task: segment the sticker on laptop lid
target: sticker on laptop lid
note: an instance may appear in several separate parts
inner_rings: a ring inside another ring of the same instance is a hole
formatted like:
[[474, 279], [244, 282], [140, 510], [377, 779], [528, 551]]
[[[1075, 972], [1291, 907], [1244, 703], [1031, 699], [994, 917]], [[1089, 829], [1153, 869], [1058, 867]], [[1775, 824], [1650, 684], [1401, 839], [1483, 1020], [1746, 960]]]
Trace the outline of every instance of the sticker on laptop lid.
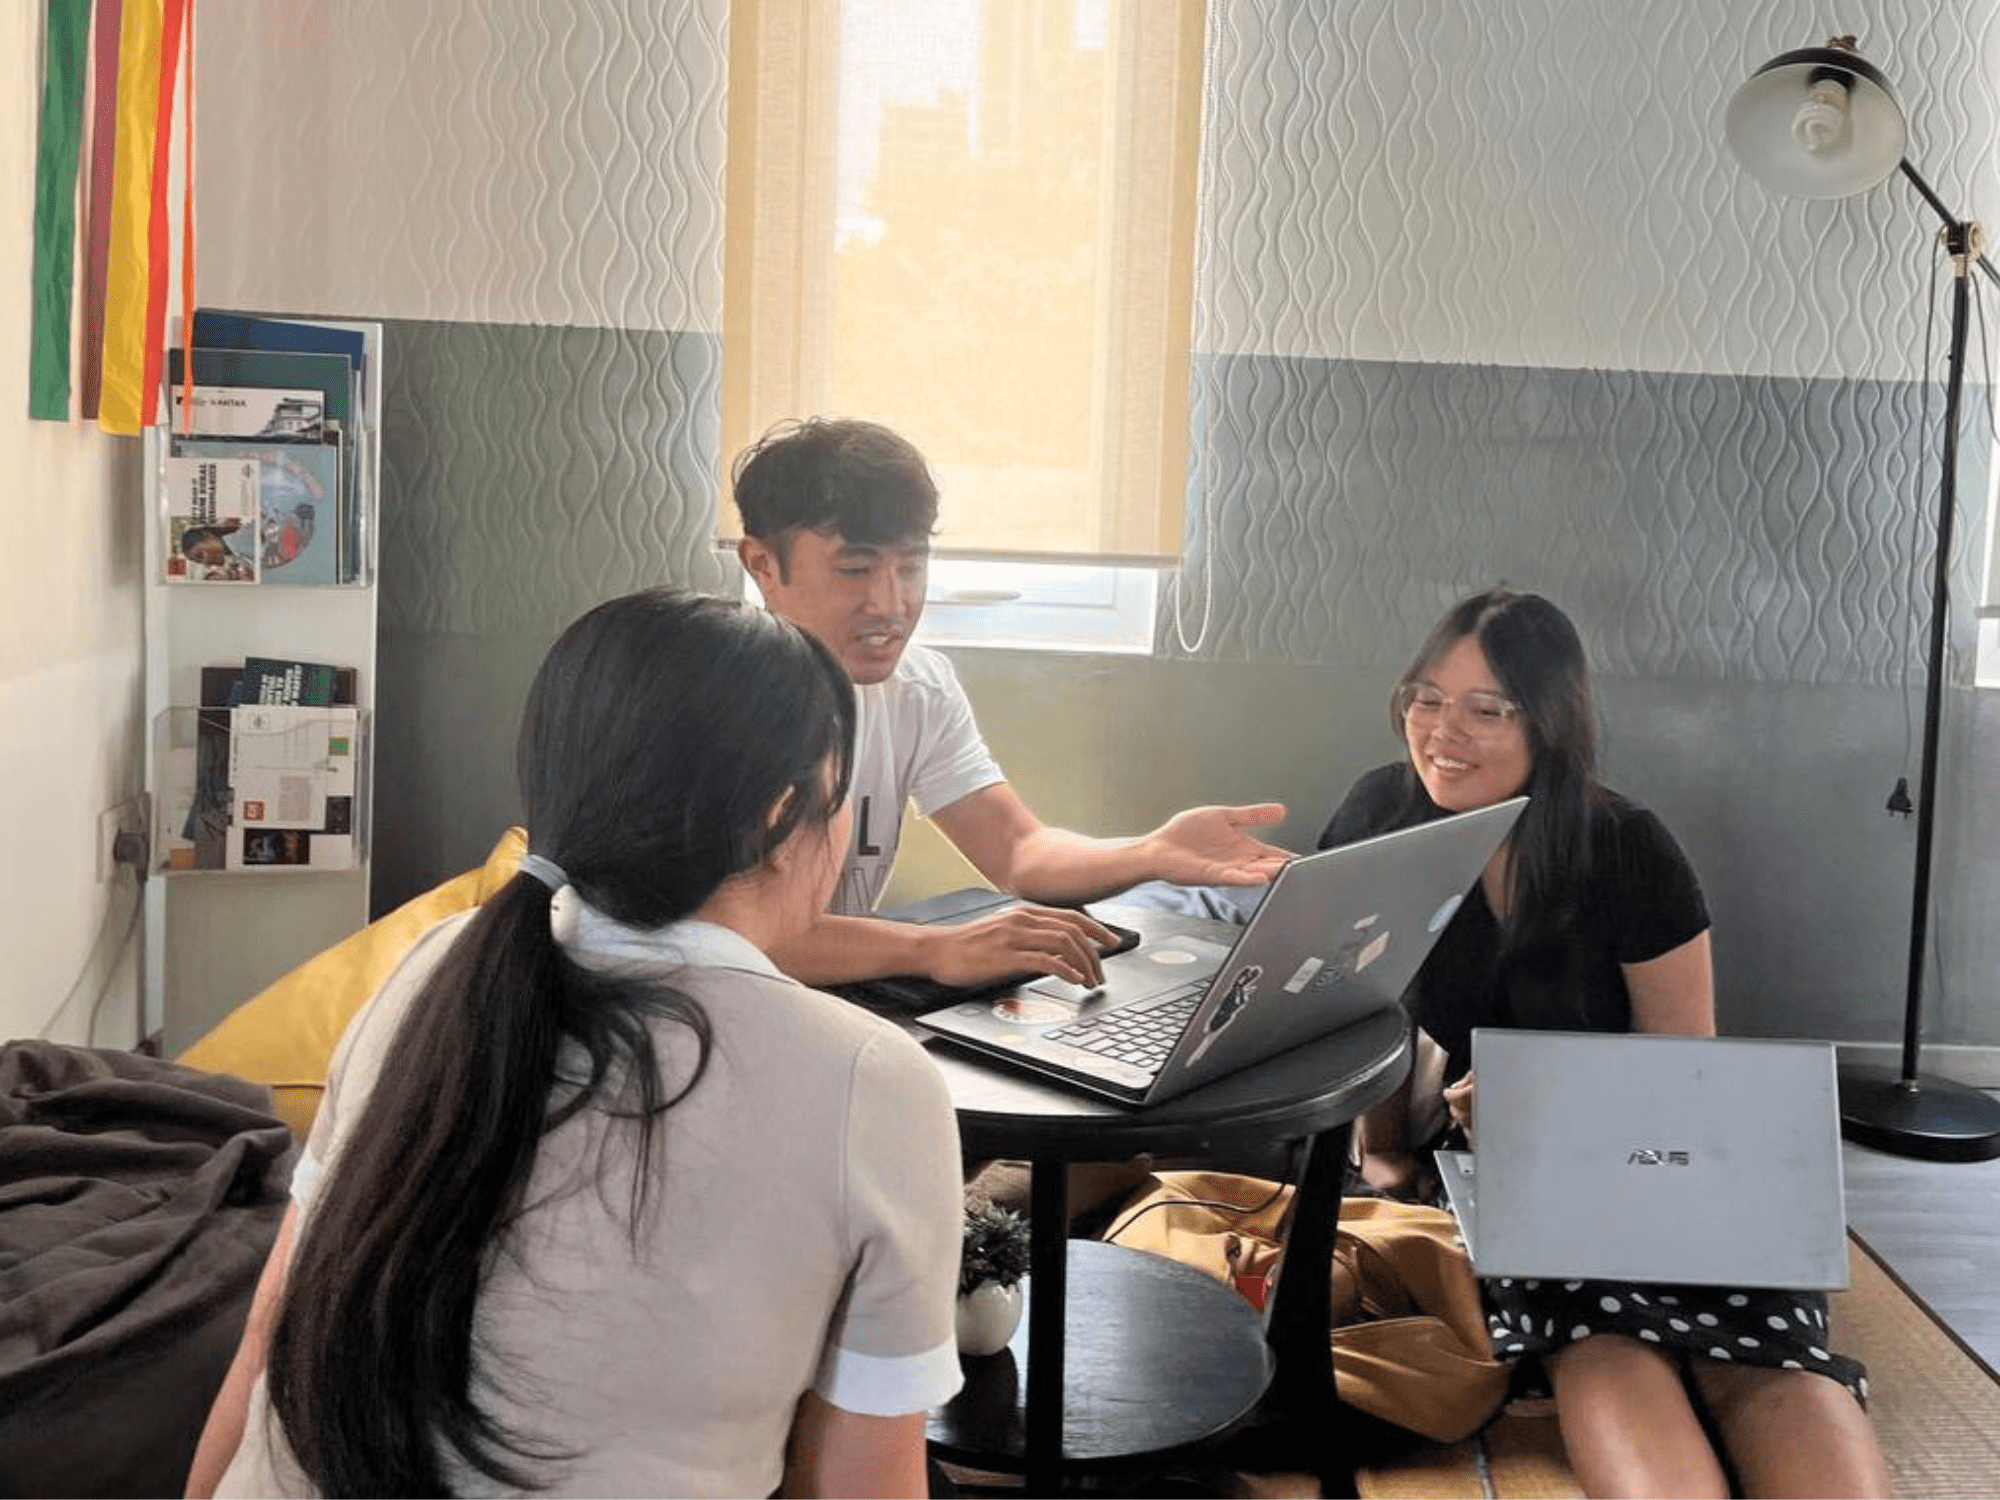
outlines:
[[1308, 957], [1299, 967], [1282, 988], [1285, 993], [1300, 994], [1325, 965], [1318, 957]]
[[1227, 993], [1210, 1014], [1205, 1024], [1203, 1036], [1189, 1059], [1190, 1063], [1198, 1062], [1210, 1049], [1225, 1029], [1244, 1011], [1255, 994], [1264, 971], [1260, 964], [1248, 964], [1236, 973], [1231, 982]]

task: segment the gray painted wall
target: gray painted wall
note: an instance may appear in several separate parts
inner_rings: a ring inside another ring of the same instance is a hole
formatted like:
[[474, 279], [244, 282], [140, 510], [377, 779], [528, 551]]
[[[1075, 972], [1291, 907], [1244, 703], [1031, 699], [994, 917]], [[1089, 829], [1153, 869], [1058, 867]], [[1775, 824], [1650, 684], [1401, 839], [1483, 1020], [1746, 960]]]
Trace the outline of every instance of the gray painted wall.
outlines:
[[[1904, 609], [1908, 571], [1929, 545], [1928, 515], [1907, 496], [1921, 394], [1903, 385], [1264, 359], [1228, 361], [1206, 460], [1216, 480], [1216, 626], [1195, 657], [1167, 644], [1154, 659], [961, 650], [956, 657], [1002, 763], [1044, 817], [1094, 832], [1137, 832], [1189, 802], [1282, 799], [1293, 809], [1283, 836], [1305, 848], [1351, 777], [1396, 752], [1382, 710], [1389, 684], [1432, 619], [1453, 598], [1497, 579], [1548, 593], [1576, 616], [1600, 673], [1609, 780], [1659, 810], [1690, 850], [1714, 908], [1723, 1022], [1736, 1031], [1889, 1041], [1900, 1027], [1914, 827], [1882, 806], [1898, 774], [1914, 775], [1923, 621]], [[408, 396], [387, 428], [375, 891], [379, 911], [478, 861], [515, 811], [512, 738], [527, 684], [550, 639], [589, 603], [656, 581], [735, 589], [711, 545], [713, 342], [699, 337], [404, 322], [388, 329], [396, 379]], [[2000, 943], [1982, 916], [2000, 903], [2000, 837], [1978, 795], [2000, 762], [2000, 704], [1961, 684], [1950, 693], [1943, 767], [1929, 1037], [1944, 1043], [2000, 1042]], [[964, 870], [934, 846], [917, 845], [898, 881], [904, 895], [963, 880]], [[1967, 492], [1984, 494], [1983, 460], [1968, 466]]]

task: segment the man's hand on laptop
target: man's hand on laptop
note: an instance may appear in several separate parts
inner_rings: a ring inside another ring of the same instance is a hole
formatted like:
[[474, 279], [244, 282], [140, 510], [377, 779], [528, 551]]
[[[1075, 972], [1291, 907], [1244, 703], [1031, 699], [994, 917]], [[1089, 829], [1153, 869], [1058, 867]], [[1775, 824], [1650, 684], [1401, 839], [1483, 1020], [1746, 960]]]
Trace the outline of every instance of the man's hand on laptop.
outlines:
[[1208, 806], [1183, 810], [1144, 838], [1152, 878], [1183, 885], [1259, 885], [1268, 883], [1295, 854], [1250, 836], [1244, 829], [1272, 825], [1284, 819], [1286, 808], [1280, 803], [1239, 806]]
[[925, 929], [924, 972], [934, 979], [955, 986], [972, 986], [1026, 973], [1050, 974], [1092, 989], [1104, 982], [1100, 950], [1116, 945], [1118, 935], [1080, 911], [1023, 904], [980, 920]]

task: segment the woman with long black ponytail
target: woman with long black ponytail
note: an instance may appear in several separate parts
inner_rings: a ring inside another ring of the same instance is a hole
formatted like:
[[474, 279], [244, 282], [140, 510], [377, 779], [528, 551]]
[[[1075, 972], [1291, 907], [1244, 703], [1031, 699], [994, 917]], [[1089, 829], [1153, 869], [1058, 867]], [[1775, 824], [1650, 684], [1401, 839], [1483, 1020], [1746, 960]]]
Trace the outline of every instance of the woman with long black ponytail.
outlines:
[[823, 910], [845, 846], [854, 695], [839, 662], [801, 630], [725, 600], [659, 589], [600, 605], [565, 631], [540, 668], [524, 715], [517, 760], [532, 854], [487, 906], [431, 929], [347, 1031], [297, 1174], [292, 1206], [194, 1464], [189, 1493], [396, 1495], [538, 1491], [591, 1494], [924, 1493], [923, 1414], [958, 1385], [952, 1323], [961, 1199], [956, 1127], [941, 1080], [917, 1046], [889, 1024], [781, 976], [763, 955]]

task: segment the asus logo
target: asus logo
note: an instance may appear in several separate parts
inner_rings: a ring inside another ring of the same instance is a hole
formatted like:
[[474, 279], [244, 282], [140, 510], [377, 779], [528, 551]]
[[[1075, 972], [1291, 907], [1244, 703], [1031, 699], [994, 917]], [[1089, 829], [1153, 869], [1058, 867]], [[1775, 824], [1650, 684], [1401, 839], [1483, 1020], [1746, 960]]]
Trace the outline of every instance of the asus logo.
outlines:
[[1641, 1148], [1632, 1151], [1627, 1158], [1627, 1165], [1656, 1166], [1687, 1166], [1691, 1164], [1690, 1152], [1683, 1150], [1661, 1150]]

